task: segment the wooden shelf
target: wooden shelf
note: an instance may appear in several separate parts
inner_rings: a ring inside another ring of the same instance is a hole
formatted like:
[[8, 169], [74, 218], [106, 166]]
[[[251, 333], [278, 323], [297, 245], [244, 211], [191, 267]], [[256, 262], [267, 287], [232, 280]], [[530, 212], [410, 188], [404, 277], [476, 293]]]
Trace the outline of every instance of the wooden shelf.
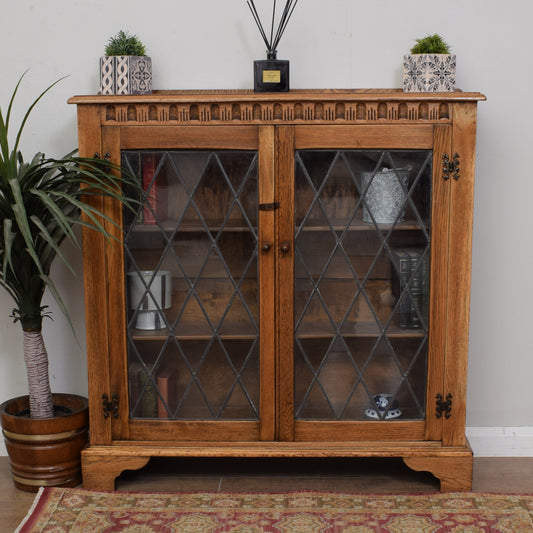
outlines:
[[[346, 338], [376, 338], [382, 335], [382, 332], [378, 330], [378, 326], [374, 323], [360, 321], [356, 324], [345, 325], [342, 330], [342, 336]], [[318, 322], [307, 322], [300, 326], [296, 332], [296, 336], [300, 339], [327, 338], [331, 338], [336, 335], [331, 329], [326, 327]], [[398, 326], [391, 324], [384, 333], [388, 338], [404, 338], [408, 339], [415, 338], [423, 338], [426, 334], [423, 329], [402, 329]], [[350, 328], [354, 332], [349, 332]]]
[[[207, 340], [212, 339], [213, 331], [206, 325], [202, 325], [189, 322], [181, 322], [178, 330], [175, 334], [176, 339], [184, 341]], [[219, 333], [219, 337], [224, 340], [254, 340], [258, 334], [250, 325], [224, 323]], [[299, 327], [296, 334], [299, 339], [330, 338], [335, 337], [335, 332], [321, 324], [317, 322], [309, 322]], [[353, 324], [353, 332], [346, 332], [347, 326], [343, 328], [342, 336], [348, 338], [376, 338], [382, 335], [375, 324], [360, 322], [357, 325]], [[156, 341], [166, 340], [169, 334], [168, 328], [157, 330], [142, 330], [134, 329], [130, 330], [130, 336], [132, 340], [147, 341]], [[385, 332], [387, 337], [401, 339], [423, 338], [426, 334], [423, 329], [403, 329], [395, 325], [390, 325]]]
[[[361, 221], [357, 221], [351, 224], [347, 229], [345, 225], [332, 224], [331, 228], [330, 226], [306, 224], [303, 228], [299, 228], [299, 231], [312, 232], [316, 232], [331, 231], [332, 228], [335, 232], [350, 231], [359, 231], [363, 232], [370, 231], [375, 231], [376, 227], [373, 223], [369, 223]], [[421, 228], [417, 221], [413, 220], [397, 223], [394, 227], [395, 231], [405, 230], [409, 231], [416, 230], [420, 230]], [[388, 232], [393, 226], [392, 224], [377, 224], [377, 226], [381, 232]]]
[[[179, 221], [177, 220], [164, 220], [159, 224], [144, 224], [140, 223], [135, 225], [133, 229], [134, 232], [145, 233], [157, 233], [161, 231], [161, 227], [168, 233], [172, 233], [175, 231]], [[220, 225], [208, 224], [205, 227], [202, 225], [182, 223], [179, 227], [177, 234], [182, 233], [202, 233], [206, 231], [207, 226], [208, 232], [215, 233], [221, 231]], [[250, 226], [234, 225], [230, 224], [225, 225], [222, 231], [239, 233], [251, 231]], [[253, 231], [257, 234], [257, 227], [252, 227]]]
[[[197, 323], [187, 322], [180, 322], [178, 330], [175, 334], [176, 339], [183, 341], [210, 340], [213, 335], [213, 331], [207, 324], [203, 325]], [[258, 335], [251, 325], [241, 324], [229, 324], [224, 323], [219, 333], [219, 337], [224, 340], [254, 340]], [[167, 328], [157, 330], [144, 330], [132, 329], [129, 334], [133, 340], [152, 341], [167, 339], [169, 332]]]
[[[333, 230], [337, 232], [346, 230], [349, 231], [375, 231], [376, 227], [373, 223], [369, 223], [359, 220], [351, 224], [347, 229], [345, 225], [338, 224], [326, 225], [313, 225], [313, 223], [307, 223], [303, 228], [299, 228], [299, 231], [310, 232], [325, 232]], [[161, 222], [161, 226], [154, 224], [136, 224], [132, 231], [142, 233], [146, 232], [151, 233], [161, 231], [161, 227], [168, 233], [173, 233], [176, 229], [178, 221], [166, 220]], [[207, 226], [208, 232], [215, 233], [221, 231], [220, 225], [215, 225], [207, 224], [206, 227], [202, 226], [183, 224], [182, 222], [177, 233], [201, 233], [205, 232]], [[420, 230], [421, 227], [417, 220], [409, 220], [396, 224], [394, 229], [398, 231], [404, 231]], [[230, 224], [223, 227], [222, 231], [239, 233], [252, 231], [249, 226], [234, 225]], [[389, 231], [393, 226], [392, 224], [377, 224], [379, 230], [383, 232]], [[255, 226], [251, 227], [256, 235], [258, 228]]]

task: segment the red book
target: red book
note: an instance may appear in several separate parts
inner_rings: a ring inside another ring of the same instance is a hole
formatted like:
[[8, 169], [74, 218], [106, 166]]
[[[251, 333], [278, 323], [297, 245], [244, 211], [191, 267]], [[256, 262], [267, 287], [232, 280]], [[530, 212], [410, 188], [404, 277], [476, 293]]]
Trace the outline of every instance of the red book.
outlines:
[[145, 153], [142, 157], [142, 183], [144, 190], [148, 192], [143, 210], [143, 220], [144, 224], [156, 224], [156, 217], [161, 223], [167, 216], [167, 211], [166, 190], [167, 186], [164, 174], [161, 170], [154, 181], [154, 176], [160, 160], [156, 153]]
[[178, 400], [177, 395], [178, 372], [171, 370], [163, 370], [157, 377], [157, 386], [159, 391], [158, 402], [158, 418], [169, 418], [169, 414], [167, 408], [172, 412], [176, 409]]

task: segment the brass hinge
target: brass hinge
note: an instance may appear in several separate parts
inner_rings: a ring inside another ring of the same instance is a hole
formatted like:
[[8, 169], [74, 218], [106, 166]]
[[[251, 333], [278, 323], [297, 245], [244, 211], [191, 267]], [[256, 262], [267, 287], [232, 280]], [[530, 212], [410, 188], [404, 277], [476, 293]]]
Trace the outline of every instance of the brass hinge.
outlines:
[[118, 418], [119, 414], [119, 400], [118, 395], [116, 392], [114, 392], [110, 401], [108, 395], [104, 393], [102, 397], [103, 415], [107, 420], [111, 413], [114, 418]]
[[442, 156], [443, 166], [442, 168], [443, 176], [442, 176], [444, 180], [449, 180], [451, 174], [456, 181], [460, 178], [460, 157], [458, 153], [454, 153], [453, 157], [451, 161], [449, 157], [446, 153]]
[[437, 418], [441, 418], [444, 413], [445, 418], [448, 419], [451, 417], [452, 405], [452, 395], [449, 393], [446, 397], [445, 401], [440, 393], [436, 395], [436, 414], [435, 412]]

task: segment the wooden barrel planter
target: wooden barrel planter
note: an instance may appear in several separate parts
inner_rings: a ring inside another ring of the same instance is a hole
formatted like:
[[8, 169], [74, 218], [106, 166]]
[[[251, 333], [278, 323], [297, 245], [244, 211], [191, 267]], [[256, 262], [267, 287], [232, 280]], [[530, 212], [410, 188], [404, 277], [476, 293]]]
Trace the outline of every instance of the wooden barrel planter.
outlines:
[[53, 486], [72, 487], [81, 483], [81, 451], [88, 442], [88, 400], [80, 396], [68, 394], [53, 394], [55, 417], [48, 419], [29, 419], [29, 396], [23, 396], [9, 400], [0, 405], [0, 417], [6, 446], [10, 460], [11, 469], [15, 486], [24, 491], [35, 492], [42, 486]]

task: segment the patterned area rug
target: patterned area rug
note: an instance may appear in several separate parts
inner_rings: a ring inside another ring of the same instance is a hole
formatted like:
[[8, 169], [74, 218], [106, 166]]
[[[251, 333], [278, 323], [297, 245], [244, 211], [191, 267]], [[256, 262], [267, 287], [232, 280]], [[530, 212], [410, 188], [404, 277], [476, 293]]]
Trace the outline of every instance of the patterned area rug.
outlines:
[[86, 491], [82, 489], [47, 488], [40, 491], [26, 519], [17, 530], [18, 533], [87, 533], [113, 533], [117, 532], [138, 533], [220, 533], [224, 532], [239, 533], [332, 533], [336, 532], [361, 533], [442, 533], [446, 532], [465, 533], [500, 532], [510, 533], [533, 532], [533, 495], [513, 495], [470, 493], [395, 495], [350, 494], [315, 492], [265, 493], [135, 493]]

